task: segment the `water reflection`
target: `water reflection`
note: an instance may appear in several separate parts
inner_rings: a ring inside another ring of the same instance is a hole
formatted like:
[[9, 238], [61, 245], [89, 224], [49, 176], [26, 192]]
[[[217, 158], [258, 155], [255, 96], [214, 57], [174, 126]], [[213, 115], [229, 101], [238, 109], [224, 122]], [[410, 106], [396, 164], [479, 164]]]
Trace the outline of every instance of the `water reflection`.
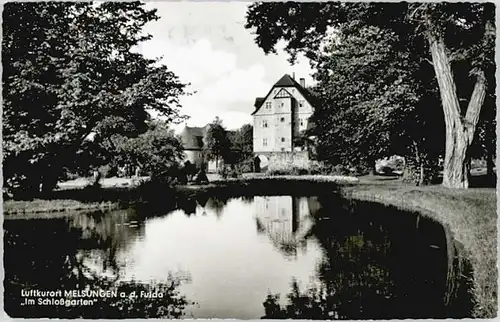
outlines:
[[[337, 197], [258, 196], [232, 199], [226, 196], [199, 196], [177, 198], [164, 210], [143, 206], [133, 209], [104, 213], [100, 212], [49, 220], [9, 220], [5, 221], [5, 308], [10, 315], [21, 317], [85, 317], [89, 318], [150, 317], [238, 318], [367, 319], [417, 317], [466, 317], [471, 310], [470, 287], [461, 276], [470, 276], [469, 266], [457, 256], [458, 250], [449, 233], [442, 226], [419, 216], [372, 204], [346, 202]], [[20, 289], [54, 289], [60, 285], [65, 289], [80, 289], [159, 290], [167, 295], [164, 299], [109, 299], [100, 301], [93, 307], [21, 306]]]
[[213, 196], [208, 199], [205, 208], [208, 210], [213, 212], [217, 217], [221, 216], [226, 205], [229, 199], [223, 196]]
[[203, 208], [205, 207], [207, 203], [210, 198], [211, 197], [207, 194], [199, 194], [196, 198], [196, 200], [199, 206], [201, 206]]
[[276, 196], [272, 197], [266, 196], [258, 196], [253, 199], [255, 209], [257, 229], [258, 232], [267, 234], [274, 246], [287, 257], [291, 258], [295, 258], [299, 248], [306, 252], [307, 242], [306, 244], [305, 239], [311, 228], [313, 223], [310, 206], [314, 209], [318, 208], [314, 206], [317, 202], [317, 197], [306, 198], [302, 198], [287, 196]]
[[118, 251], [126, 251], [127, 247], [137, 238], [141, 238], [144, 234], [144, 221], [138, 217], [136, 211], [132, 209], [126, 210], [113, 211], [105, 213], [99, 211], [77, 216], [73, 216], [66, 218], [68, 225], [68, 229], [79, 232], [79, 238], [81, 245], [78, 253], [85, 258], [85, 264], [101, 272], [109, 272], [115, 274], [119, 273], [117, 258]]
[[[4, 303], [5, 311], [12, 317], [34, 318], [39, 317], [76, 318], [116, 318], [181, 317], [188, 302], [177, 290], [180, 283], [176, 277], [172, 276], [153, 284], [130, 280], [120, 280], [116, 258], [119, 249], [123, 249], [141, 230], [131, 226], [130, 213], [119, 212], [108, 214], [95, 213], [77, 216], [67, 219], [58, 219], [8, 220], [4, 222], [4, 234], [5, 298]], [[58, 304], [50, 305], [38, 305], [40, 300], [51, 300], [44, 297], [34, 297], [34, 303], [25, 304], [25, 298], [21, 296], [21, 290], [62, 290], [103, 290], [130, 293], [134, 291], [138, 294], [142, 292], [162, 293], [163, 297], [154, 299], [146, 298], [131, 298], [109, 297], [101, 298], [92, 305], [63, 306]]]
[[[461, 273], [461, 278], [456, 278], [450, 285], [448, 276], [456, 267], [456, 257], [448, 258], [446, 233], [441, 225], [416, 215], [404, 214], [394, 209], [383, 207], [379, 205], [362, 203], [352, 208], [351, 204], [336, 208], [324, 207], [316, 211], [316, 217], [323, 219], [313, 224], [312, 237], [317, 240], [323, 251], [323, 256], [316, 271], [317, 282], [300, 286], [296, 279], [291, 279], [290, 288], [286, 295], [286, 304], [280, 305], [280, 294], [269, 293], [263, 304], [265, 309], [265, 318], [340, 319], [443, 318], [449, 317], [460, 318], [471, 316], [472, 304], [469, 293], [470, 270], [464, 269]], [[451, 288], [455, 292], [453, 300], [449, 300]]]

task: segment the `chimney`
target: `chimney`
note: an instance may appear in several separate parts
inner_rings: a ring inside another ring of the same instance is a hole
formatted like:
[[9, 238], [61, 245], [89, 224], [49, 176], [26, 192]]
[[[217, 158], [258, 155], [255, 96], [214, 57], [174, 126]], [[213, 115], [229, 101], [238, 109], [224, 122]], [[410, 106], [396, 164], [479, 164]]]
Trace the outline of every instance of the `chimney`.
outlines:
[[305, 79], [304, 78], [300, 78], [300, 84], [304, 89], [305, 87]]

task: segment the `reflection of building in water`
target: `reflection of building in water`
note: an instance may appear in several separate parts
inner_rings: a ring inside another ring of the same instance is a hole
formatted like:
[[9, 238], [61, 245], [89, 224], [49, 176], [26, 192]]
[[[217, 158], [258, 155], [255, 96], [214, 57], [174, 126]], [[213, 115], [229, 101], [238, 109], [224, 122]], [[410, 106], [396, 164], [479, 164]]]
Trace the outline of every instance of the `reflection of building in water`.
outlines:
[[298, 246], [305, 246], [305, 237], [312, 227], [313, 219], [311, 215], [311, 211], [315, 211], [316, 206], [310, 203], [317, 203], [317, 200], [308, 200], [313, 198], [300, 198], [288, 196], [273, 196], [271, 197], [255, 197], [254, 202], [255, 206], [258, 231], [266, 233], [276, 247], [287, 256], [296, 256]]

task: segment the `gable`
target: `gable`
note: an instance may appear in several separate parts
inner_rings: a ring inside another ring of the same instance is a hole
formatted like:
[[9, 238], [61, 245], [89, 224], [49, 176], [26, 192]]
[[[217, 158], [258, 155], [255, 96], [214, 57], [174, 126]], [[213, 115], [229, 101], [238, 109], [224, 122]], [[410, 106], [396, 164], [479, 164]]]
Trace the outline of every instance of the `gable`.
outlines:
[[292, 78], [288, 75], [284, 75], [277, 83], [275, 83], [266, 96], [257, 98], [254, 105], [256, 109], [250, 115], [255, 115], [259, 111], [266, 101], [270, 96], [275, 88], [281, 88], [278, 92], [274, 98], [282, 98], [276, 96], [278, 95], [286, 95], [281, 92], [284, 91], [290, 96], [283, 96], [286, 97], [295, 97], [286, 89], [295, 88], [298, 92], [303, 98], [313, 109], [316, 104], [318, 100], [313, 93], [309, 90], [303, 87]]
[[275, 98], [290, 98], [294, 97], [284, 88], [281, 88], [278, 92], [274, 97]]

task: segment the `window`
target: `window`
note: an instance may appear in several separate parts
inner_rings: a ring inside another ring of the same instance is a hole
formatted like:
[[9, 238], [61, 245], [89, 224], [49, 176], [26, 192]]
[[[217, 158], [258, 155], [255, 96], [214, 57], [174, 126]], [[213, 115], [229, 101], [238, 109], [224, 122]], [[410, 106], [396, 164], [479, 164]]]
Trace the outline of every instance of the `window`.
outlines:
[[280, 104], [280, 107], [284, 107], [284, 103], [282, 101]]
[[263, 146], [267, 146], [267, 138], [263, 138]]
[[265, 105], [266, 110], [267, 109], [271, 109], [272, 105], [272, 102], [266, 102]]
[[285, 122], [285, 117], [281, 117], [280, 120], [281, 122]]
[[302, 119], [300, 119], [300, 126], [304, 126], [304, 120]]
[[281, 151], [284, 152], [285, 150], [285, 148], [281, 148]]
[[267, 120], [262, 120], [262, 127], [267, 128], [268, 127], [268, 123]]
[[305, 103], [304, 100], [300, 100], [299, 103], [299, 107], [304, 107]]
[[281, 139], [281, 142], [285, 142], [285, 138], [283, 136]]

